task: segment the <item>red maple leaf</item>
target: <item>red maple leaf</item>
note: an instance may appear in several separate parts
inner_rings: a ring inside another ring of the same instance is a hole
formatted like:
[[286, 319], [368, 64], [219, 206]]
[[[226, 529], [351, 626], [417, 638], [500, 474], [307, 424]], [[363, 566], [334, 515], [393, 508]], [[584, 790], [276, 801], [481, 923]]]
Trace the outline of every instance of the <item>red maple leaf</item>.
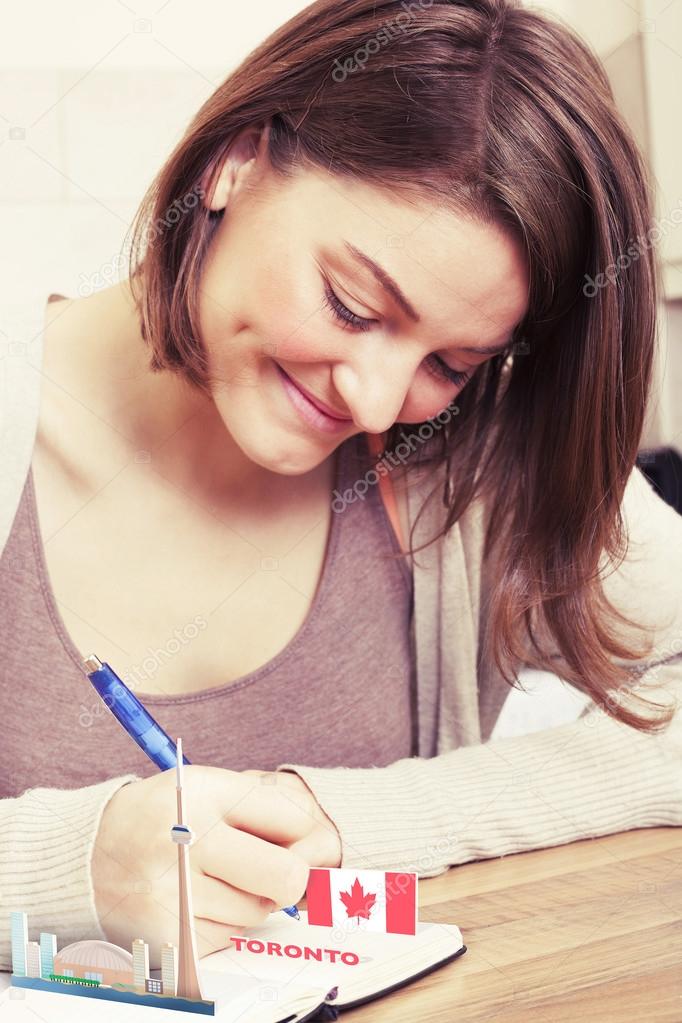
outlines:
[[351, 887], [350, 892], [340, 892], [339, 895], [345, 906], [347, 915], [350, 918], [354, 916], [358, 918], [358, 925], [360, 921], [359, 918], [362, 917], [369, 919], [372, 908], [376, 900], [376, 895], [371, 893], [365, 893], [357, 877]]

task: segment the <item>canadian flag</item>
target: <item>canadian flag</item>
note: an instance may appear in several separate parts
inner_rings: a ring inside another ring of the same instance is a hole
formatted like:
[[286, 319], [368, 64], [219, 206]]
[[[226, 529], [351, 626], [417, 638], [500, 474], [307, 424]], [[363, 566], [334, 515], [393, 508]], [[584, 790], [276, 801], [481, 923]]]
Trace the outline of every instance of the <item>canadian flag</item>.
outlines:
[[416, 935], [417, 915], [417, 873], [339, 868], [311, 868], [306, 892], [308, 924], [332, 927], [341, 927], [348, 930]]

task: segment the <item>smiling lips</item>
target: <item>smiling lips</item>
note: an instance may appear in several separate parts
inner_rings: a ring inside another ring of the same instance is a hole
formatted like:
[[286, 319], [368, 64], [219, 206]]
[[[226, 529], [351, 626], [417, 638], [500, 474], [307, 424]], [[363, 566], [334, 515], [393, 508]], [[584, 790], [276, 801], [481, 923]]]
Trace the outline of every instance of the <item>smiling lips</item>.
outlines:
[[349, 417], [336, 412], [323, 402], [318, 399], [290, 376], [286, 374], [292, 382], [304, 395], [309, 400], [322, 412], [332, 418], [345, 421], [349, 421]]
[[350, 418], [341, 416], [311, 394], [289, 376], [278, 363], [275, 363], [281, 377], [284, 388], [293, 405], [307, 422], [326, 432], [336, 433], [345, 428], [354, 421]]

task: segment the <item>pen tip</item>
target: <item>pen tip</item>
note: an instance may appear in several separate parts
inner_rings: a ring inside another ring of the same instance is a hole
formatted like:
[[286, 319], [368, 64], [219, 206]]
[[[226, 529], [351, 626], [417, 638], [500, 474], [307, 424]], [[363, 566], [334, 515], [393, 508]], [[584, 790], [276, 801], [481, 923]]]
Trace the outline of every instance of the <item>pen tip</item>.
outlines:
[[96, 655], [91, 654], [82, 662], [88, 674], [98, 671], [102, 668], [102, 663]]

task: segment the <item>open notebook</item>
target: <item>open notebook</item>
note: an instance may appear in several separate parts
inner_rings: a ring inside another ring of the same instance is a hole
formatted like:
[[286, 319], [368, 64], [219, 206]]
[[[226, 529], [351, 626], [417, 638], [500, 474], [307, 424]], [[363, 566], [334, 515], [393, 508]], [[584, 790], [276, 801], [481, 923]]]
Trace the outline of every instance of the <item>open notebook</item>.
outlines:
[[[418, 922], [416, 935], [387, 934], [337, 929], [307, 924], [307, 911], [300, 910], [300, 921], [279, 912], [272, 913], [261, 926], [244, 931], [241, 952], [234, 946], [200, 959], [199, 964], [203, 997], [215, 1001], [215, 1017], [224, 1023], [298, 1023], [336, 1019], [338, 1011], [378, 998], [453, 960], [466, 951], [459, 928], [452, 924]], [[10, 976], [0, 972], [0, 1015], [4, 1023], [26, 1023], [37, 1018], [56, 1023], [107, 1023], [114, 1019], [119, 1023], [168, 1023], [212, 1017], [176, 1012], [157, 1007], [116, 1003], [37, 990], [6, 991]], [[295, 945], [302, 949], [336, 951], [336, 962], [301, 957], [275, 956], [246, 950], [246, 939], [277, 942], [282, 949]], [[352, 966], [338, 960], [341, 952], [353, 952], [361, 960]], [[160, 971], [154, 969], [152, 976], [160, 976]]]
[[[257, 951], [248, 951], [244, 940], [239, 950], [234, 946], [203, 958], [200, 967], [204, 997], [216, 999], [216, 1016], [222, 1020], [243, 1023], [277, 1023], [336, 1018], [335, 1010], [347, 1009], [379, 997], [455, 959], [466, 951], [459, 928], [453, 924], [418, 922], [416, 935], [386, 934], [347, 930], [342, 933], [328, 927], [308, 925], [306, 912], [302, 910], [298, 921], [280, 912], [272, 913], [263, 924], [244, 933], [244, 939], [255, 939], [267, 947], [267, 942], [276, 942], [279, 946], [296, 945], [304, 954], [299, 957], [272, 955]], [[322, 959], [304, 958], [306, 947], [317, 956], [319, 950], [331, 950], [336, 953], [333, 960], [323, 954]], [[344, 952], [356, 953], [360, 961], [352, 964], [353, 955], [345, 957], [352, 962], [342, 962], [338, 955]]]

